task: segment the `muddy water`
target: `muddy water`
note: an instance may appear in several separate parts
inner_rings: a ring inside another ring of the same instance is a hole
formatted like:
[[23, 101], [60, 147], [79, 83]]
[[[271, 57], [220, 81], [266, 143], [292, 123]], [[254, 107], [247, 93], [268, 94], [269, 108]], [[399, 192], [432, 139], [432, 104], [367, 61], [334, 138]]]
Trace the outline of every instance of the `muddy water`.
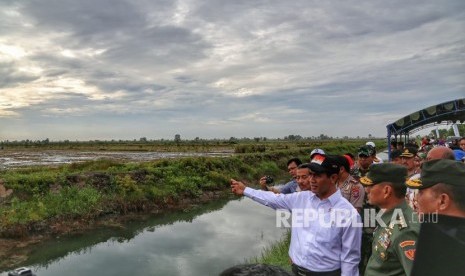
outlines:
[[[246, 198], [239, 200], [221, 200], [187, 211], [175, 212], [143, 218], [138, 218], [124, 225], [99, 229], [79, 235], [57, 238], [39, 246], [35, 246], [25, 262], [21, 264], [30, 267], [38, 276], [109, 275], [182, 275], [192, 276], [217, 275], [226, 268], [260, 254], [265, 247], [281, 238], [286, 230], [275, 227], [275, 214], [273, 210], [256, 203]], [[7, 272], [0, 268], [0, 276], [6, 276]]]
[[233, 152], [210, 152], [206, 153], [190, 152], [123, 152], [79, 151], [60, 151], [56, 150], [42, 151], [10, 151], [2, 150], [0, 153], [0, 169], [28, 166], [42, 165], [49, 166], [67, 164], [75, 162], [79, 162], [102, 159], [106, 159], [130, 161], [149, 161], [158, 159], [184, 157], [213, 156], [217, 156], [222, 157], [231, 156]]

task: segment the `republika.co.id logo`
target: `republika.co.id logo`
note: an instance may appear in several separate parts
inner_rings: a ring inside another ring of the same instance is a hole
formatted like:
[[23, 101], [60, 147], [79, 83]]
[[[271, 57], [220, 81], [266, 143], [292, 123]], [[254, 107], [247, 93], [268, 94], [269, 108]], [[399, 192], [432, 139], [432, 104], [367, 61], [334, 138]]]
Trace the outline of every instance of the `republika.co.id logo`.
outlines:
[[[363, 221], [357, 211], [344, 209], [330, 209], [329, 211], [324, 209], [292, 209], [292, 213], [284, 209], [276, 209], [276, 227], [282, 227], [286, 228], [295, 227], [309, 227], [313, 223], [317, 222], [322, 227], [369, 227], [373, 228], [378, 226], [381, 227], [386, 227], [396, 225], [404, 226], [407, 220], [406, 216], [401, 209], [394, 209], [392, 213], [388, 217], [388, 225], [382, 218], [386, 211], [387, 210], [365, 209], [363, 211]], [[421, 222], [437, 223], [438, 217], [438, 213], [422, 214], [412, 213], [411, 221], [414, 223], [423, 223]]]

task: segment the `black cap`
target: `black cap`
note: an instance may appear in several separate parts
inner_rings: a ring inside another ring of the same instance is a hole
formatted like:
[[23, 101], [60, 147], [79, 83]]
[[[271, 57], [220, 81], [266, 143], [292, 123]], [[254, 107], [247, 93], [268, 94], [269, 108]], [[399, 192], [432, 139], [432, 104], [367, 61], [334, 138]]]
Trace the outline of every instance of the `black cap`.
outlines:
[[317, 173], [326, 173], [330, 175], [339, 173], [339, 169], [340, 167], [339, 163], [336, 158], [336, 157], [328, 155], [324, 156], [320, 155], [316, 155], [309, 164], [309, 167], [312, 172]]
[[402, 152], [401, 150], [396, 149], [392, 151], [391, 150], [390, 156], [391, 161], [392, 159], [399, 158], [401, 156]]

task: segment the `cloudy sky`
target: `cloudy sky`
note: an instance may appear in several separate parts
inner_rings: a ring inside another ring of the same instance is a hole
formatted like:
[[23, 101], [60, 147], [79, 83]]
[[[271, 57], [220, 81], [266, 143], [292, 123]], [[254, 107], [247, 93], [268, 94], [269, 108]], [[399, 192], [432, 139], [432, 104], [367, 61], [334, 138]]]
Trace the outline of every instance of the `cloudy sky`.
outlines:
[[385, 136], [386, 125], [405, 115], [434, 104], [465, 97], [465, 0], [397, 1], [213, 0], [0, 0], [0, 140], [42, 139], [63, 140], [164, 138], [173, 139], [176, 133], [187, 139], [200, 138], [256, 137], [281, 138], [288, 135], [317, 136], [323, 133], [332, 136]]

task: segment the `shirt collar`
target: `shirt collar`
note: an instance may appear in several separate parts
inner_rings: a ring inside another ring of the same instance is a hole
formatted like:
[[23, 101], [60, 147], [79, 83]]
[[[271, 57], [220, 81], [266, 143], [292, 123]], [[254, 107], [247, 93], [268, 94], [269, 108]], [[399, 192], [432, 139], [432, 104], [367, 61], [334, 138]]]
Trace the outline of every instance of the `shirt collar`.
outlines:
[[317, 197], [316, 194], [312, 193], [313, 200], [319, 200], [316, 202], [323, 201], [330, 201], [328, 202], [332, 205], [330, 206], [335, 206], [342, 196], [342, 195], [339, 189], [336, 189], [336, 192], [332, 194], [332, 195], [327, 198], [322, 200]]
[[393, 208], [389, 210], [385, 211], [381, 217], [381, 218], [386, 224], [390, 223], [394, 209], [401, 209], [403, 213], [408, 207], [408, 206], [405, 200], [400, 203], [400, 204]]

